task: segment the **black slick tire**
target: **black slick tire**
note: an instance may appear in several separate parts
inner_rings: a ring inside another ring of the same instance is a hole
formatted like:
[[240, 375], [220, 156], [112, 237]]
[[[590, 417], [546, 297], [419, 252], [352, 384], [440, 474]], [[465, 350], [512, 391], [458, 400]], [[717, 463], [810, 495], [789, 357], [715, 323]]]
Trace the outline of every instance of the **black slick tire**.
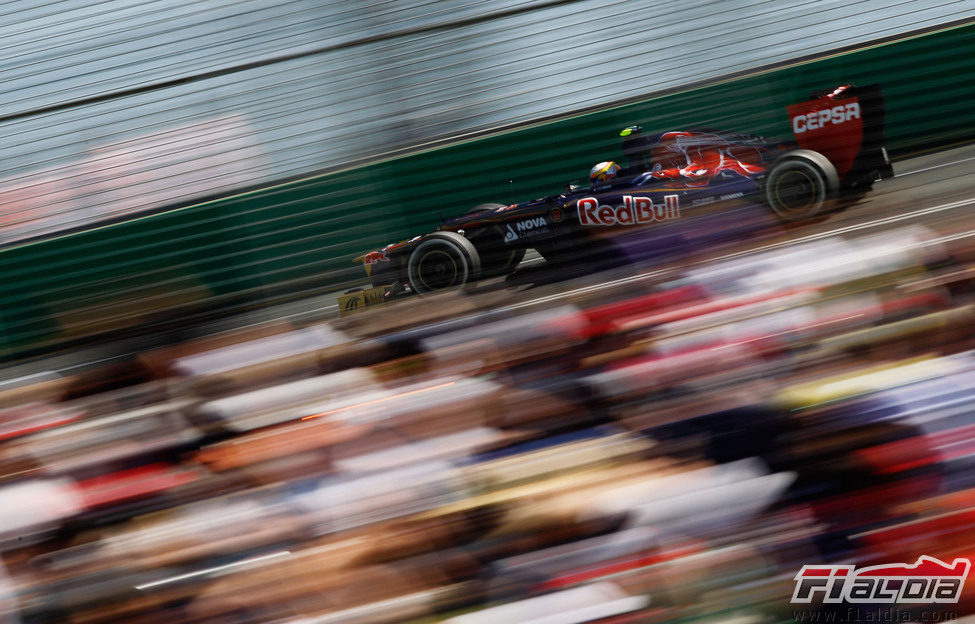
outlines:
[[810, 150], [795, 150], [785, 155], [774, 163], [767, 173], [764, 185], [764, 194], [767, 205], [783, 222], [794, 222], [814, 218], [826, 212], [837, 195], [838, 177], [835, 167], [825, 156]]
[[482, 269], [479, 255], [473, 244], [463, 236], [455, 232], [445, 231], [430, 234], [414, 249], [409, 258], [407, 266], [407, 276], [410, 287], [414, 293], [421, 294], [459, 287], [476, 278]]

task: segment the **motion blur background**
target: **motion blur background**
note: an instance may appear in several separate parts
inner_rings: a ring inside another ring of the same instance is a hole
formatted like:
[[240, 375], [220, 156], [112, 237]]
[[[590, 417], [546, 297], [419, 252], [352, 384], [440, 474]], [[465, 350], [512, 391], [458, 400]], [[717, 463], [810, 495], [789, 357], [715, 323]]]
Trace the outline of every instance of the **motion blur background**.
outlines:
[[[0, 56], [0, 351], [7, 363], [0, 385], [0, 622], [459, 622], [783, 622], [830, 612], [790, 609], [792, 577], [804, 563], [913, 563], [919, 555], [975, 557], [970, 528], [975, 509], [973, 237], [975, 2], [785, 0], [660, 3], [571, 0], [526, 1], [74, 2], [3, 4]], [[887, 104], [887, 139], [898, 177], [879, 185], [867, 200], [820, 223], [787, 229], [758, 214], [676, 228], [670, 256], [656, 263], [535, 289], [449, 293], [338, 318], [335, 293], [363, 282], [355, 254], [413, 235], [485, 201], [516, 201], [551, 192], [619, 153], [618, 130], [636, 122], [653, 131], [700, 125], [789, 138], [785, 106], [844, 83], [881, 84]], [[972, 618], [975, 603], [970, 590], [952, 612]], [[933, 615], [919, 606], [903, 613], [914, 621]]]
[[[241, 309], [345, 282], [355, 274], [349, 256], [426, 230], [447, 214], [487, 201], [514, 201], [547, 193], [584, 174], [595, 161], [618, 156], [617, 128], [643, 122], [657, 129], [701, 125], [785, 137], [791, 134], [783, 108], [837, 82], [882, 83], [888, 103], [888, 144], [893, 155], [958, 139], [975, 125], [963, 77], [972, 71], [970, 2], [701, 2], [666, 7], [632, 0], [624, 2], [207, 2], [10, 3], [4, 6], [3, 75], [6, 96], [0, 105], [1, 239], [7, 245], [0, 270], [0, 333], [6, 353], [41, 350], [127, 327], [210, 309]], [[441, 143], [445, 148], [389, 160]], [[126, 224], [90, 231], [91, 226], [127, 220]], [[958, 28], [916, 36], [951, 24]]]
[[[478, 133], [619, 104], [760, 68], [948, 23], [972, 14], [967, 2], [833, 2], [767, 1], [691, 2], [667, 9], [654, 2], [448, 0], [433, 2], [155, 2], [16, 2], [5, 4], [2, 67], [5, 98], [0, 107], [0, 131], [6, 139], [0, 157], [4, 243], [239, 189], [330, 170]], [[503, 163], [481, 162], [482, 167], [500, 166], [503, 175], [517, 175]], [[444, 169], [423, 182], [436, 183], [452, 173]], [[721, 128], [724, 116], [735, 122], [733, 110], [712, 120]], [[890, 59], [922, 67], [916, 59]], [[590, 140], [560, 135], [561, 142]]]

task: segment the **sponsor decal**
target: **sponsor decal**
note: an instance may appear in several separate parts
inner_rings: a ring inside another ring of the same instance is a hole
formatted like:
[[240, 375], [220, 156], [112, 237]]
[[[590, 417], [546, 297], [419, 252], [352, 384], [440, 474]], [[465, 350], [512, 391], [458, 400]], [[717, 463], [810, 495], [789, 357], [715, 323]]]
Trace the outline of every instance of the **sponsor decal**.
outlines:
[[513, 227], [510, 223], [506, 225], [507, 232], [504, 239], [506, 243], [523, 238], [532, 238], [543, 233], [548, 232], [548, 221], [543, 217], [535, 217], [516, 222]]
[[791, 604], [811, 604], [814, 599], [823, 603], [860, 603], [883, 604], [914, 603], [945, 604], [958, 602], [971, 566], [970, 560], [966, 558], [957, 558], [950, 564], [922, 554], [914, 564], [887, 564], [857, 568], [852, 565], [804, 565], [794, 578], [795, 586]]
[[564, 217], [564, 212], [562, 208], [558, 207], [552, 209], [550, 213], [550, 217], [551, 221], [555, 223], [559, 223], [563, 221]]
[[537, 217], [516, 223], [516, 230], [519, 232], [524, 232], [534, 230], [538, 228], [543, 228], [548, 226], [547, 222], [544, 217]]
[[710, 204], [715, 202], [716, 198], [712, 196], [702, 198], [693, 200], [691, 203], [692, 206], [697, 206]]
[[364, 255], [363, 260], [363, 264], [371, 265], [376, 264], [382, 262], [388, 262], [389, 258], [384, 251], [375, 251]]
[[366, 307], [380, 305], [384, 304], [387, 287], [381, 286], [363, 290], [359, 290], [347, 293], [339, 297], [338, 301], [341, 315], [345, 315]]
[[651, 223], [676, 219], [680, 217], [679, 195], [665, 195], [663, 203], [656, 204], [648, 197], [623, 196], [623, 205], [617, 206], [600, 205], [596, 198], [583, 198], [577, 201], [577, 209], [580, 225], [596, 226], [629, 225]]
[[806, 132], [825, 128], [830, 125], [838, 125], [843, 124], [853, 119], [860, 119], [860, 108], [858, 102], [851, 102], [844, 105], [838, 105], [833, 107], [797, 115], [792, 118], [792, 125], [794, 133], [798, 135]]
[[385, 251], [390, 248], [389, 246], [381, 250], [367, 253], [355, 259], [361, 261], [366, 275], [371, 276], [374, 265], [384, 262], [389, 262], [390, 260]]
[[732, 193], [719, 196], [721, 200], [726, 200], [739, 198], [744, 196], [744, 192], [735, 192], [737, 193]]
[[862, 105], [854, 98], [839, 100], [826, 97], [789, 106], [787, 110], [797, 142], [801, 148], [817, 151], [826, 156], [836, 167], [838, 175], [842, 178], [851, 170], [862, 143], [864, 123]]

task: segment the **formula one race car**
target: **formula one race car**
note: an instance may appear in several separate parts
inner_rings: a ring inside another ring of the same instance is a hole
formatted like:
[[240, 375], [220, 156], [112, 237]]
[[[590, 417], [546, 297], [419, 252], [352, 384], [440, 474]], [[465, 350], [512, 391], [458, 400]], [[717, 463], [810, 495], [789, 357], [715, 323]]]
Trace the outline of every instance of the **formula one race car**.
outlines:
[[[677, 221], [703, 211], [725, 210], [733, 204], [762, 205], [781, 221], [794, 222], [816, 217], [860, 199], [876, 181], [894, 175], [884, 145], [884, 108], [880, 88], [846, 86], [811, 96], [811, 100], [787, 107], [796, 141], [785, 141], [738, 133], [709, 131], [646, 133], [637, 125], [622, 130], [625, 168], [608, 161], [595, 167], [589, 187], [569, 187], [562, 193], [513, 205], [486, 204], [445, 222], [433, 232], [365, 254], [356, 259], [364, 265], [374, 287], [423, 293], [459, 286], [477, 279], [504, 275], [514, 270], [530, 247], [538, 251], [546, 260], [575, 259], [587, 250], [601, 256], [610, 249], [613, 236], [636, 229], [660, 227], [663, 222]], [[370, 305], [361, 292], [353, 304]]]

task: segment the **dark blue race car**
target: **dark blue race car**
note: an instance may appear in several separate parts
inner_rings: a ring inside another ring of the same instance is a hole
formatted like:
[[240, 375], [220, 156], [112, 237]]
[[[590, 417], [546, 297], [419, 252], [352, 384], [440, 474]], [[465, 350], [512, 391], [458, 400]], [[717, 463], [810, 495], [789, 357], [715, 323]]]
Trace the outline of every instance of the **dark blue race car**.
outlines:
[[812, 96], [810, 100], [788, 107], [795, 140], [787, 141], [738, 133], [704, 130], [646, 133], [637, 125], [621, 131], [624, 167], [612, 162], [599, 163], [593, 170], [590, 186], [571, 186], [561, 193], [513, 205], [486, 204], [441, 224], [436, 231], [359, 256], [374, 286], [425, 293], [459, 286], [474, 280], [511, 273], [521, 261], [527, 249], [535, 249], [549, 262], [582, 261], [590, 271], [619, 258], [619, 242], [646, 230], [666, 231], [665, 226], [702, 214], [719, 213], [743, 206], [756, 207], [784, 222], [806, 221], [854, 202], [871, 189], [874, 182], [894, 175], [884, 145], [884, 109], [880, 88], [846, 86]]

